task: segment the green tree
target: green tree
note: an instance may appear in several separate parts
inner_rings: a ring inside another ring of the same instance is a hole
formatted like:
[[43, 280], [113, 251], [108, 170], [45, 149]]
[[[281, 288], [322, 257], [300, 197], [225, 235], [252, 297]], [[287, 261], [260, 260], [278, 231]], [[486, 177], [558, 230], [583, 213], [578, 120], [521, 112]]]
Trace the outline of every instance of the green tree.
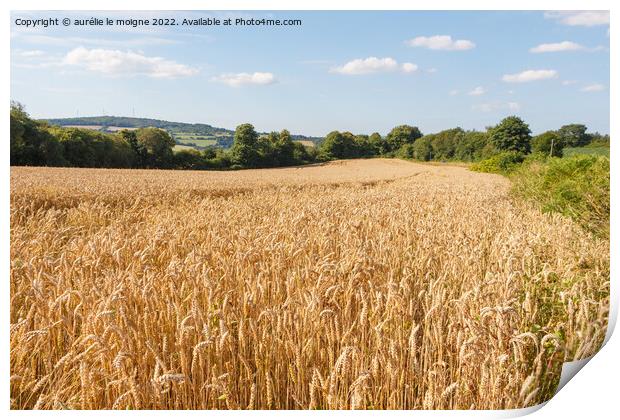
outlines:
[[376, 132], [371, 134], [369, 138], [369, 142], [373, 150], [375, 155], [382, 155], [388, 152], [388, 146], [386, 140], [378, 133]]
[[401, 126], [394, 127], [386, 137], [387, 149], [388, 152], [397, 150], [405, 144], [412, 144], [419, 138], [423, 135], [417, 127], [406, 125], [399, 125]]
[[47, 126], [30, 118], [22, 105], [16, 102], [12, 102], [10, 112], [10, 165], [29, 165], [44, 166], [48, 165], [61, 166], [66, 164], [63, 154], [63, 150], [57, 139], [52, 136], [48, 130]]
[[189, 149], [185, 150], [181, 150], [174, 153], [174, 167], [180, 169], [189, 169], [193, 170], [202, 169], [206, 166], [204, 158], [200, 151], [193, 149]]
[[466, 131], [463, 135], [460, 141], [457, 143], [454, 156], [457, 160], [470, 162], [479, 160], [484, 157], [484, 150], [489, 142], [487, 134], [483, 132], [475, 131]]
[[247, 123], [240, 125], [236, 128], [232, 147], [231, 148], [231, 158], [233, 165], [237, 165], [241, 167], [257, 167], [260, 163], [260, 159], [261, 157], [258, 149], [259, 137], [253, 126]]
[[438, 133], [433, 136], [431, 142], [433, 150], [433, 160], [449, 160], [454, 158], [455, 151], [458, 143], [462, 142], [464, 135], [464, 131], [458, 127], [453, 129], [444, 130]]
[[369, 136], [365, 135], [356, 135], [354, 139], [355, 147], [355, 155], [358, 157], [369, 157], [375, 155], [374, 146], [371, 142]]
[[537, 153], [542, 153], [546, 155], [551, 156], [562, 157], [562, 150], [564, 146], [563, 142], [560, 137], [556, 131], [547, 131], [543, 133], [533, 137], [531, 141], [532, 152]]
[[350, 158], [355, 156], [355, 136], [347, 132], [343, 133], [336, 131], [331, 131], [325, 138], [321, 144], [321, 150], [327, 159], [343, 159]]
[[510, 116], [505, 118], [496, 126], [489, 129], [489, 138], [496, 148], [501, 151], [517, 151], [523, 153], [530, 153], [530, 148], [531, 132], [529, 127], [523, 120], [516, 116]]
[[417, 140], [412, 146], [413, 148], [413, 158], [423, 161], [427, 161], [432, 160], [433, 156], [433, 151], [432, 142], [434, 135], [426, 135]]
[[136, 129], [136, 138], [139, 146], [144, 148], [147, 154], [146, 161], [147, 159], [146, 166], [156, 168], [165, 168], [171, 166], [173, 158], [173, 154], [172, 150], [175, 144], [175, 142], [167, 131], [153, 127]]
[[272, 133], [272, 136], [270, 137], [273, 148], [273, 151], [275, 155], [275, 162], [277, 166], [289, 166], [297, 163], [295, 157], [295, 144], [292, 139], [290, 132], [285, 129], [278, 133]]
[[135, 156], [135, 160], [134, 165], [140, 168], [146, 167], [148, 160], [148, 152], [146, 148], [142, 143], [138, 142], [137, 134], [135, 130], [125, 130], [127, 129], [119, 131], [117, 135], [118, 135], [120, 139], [128, 144], [132, 150]]
[[589, 136], [586, 134], [587, 128], [584, 124], [569, 124], [561, 127], [558, 131], [559, 137], [565, 146], [570, 147], [580, 147], [584, 146], [589, 143]]

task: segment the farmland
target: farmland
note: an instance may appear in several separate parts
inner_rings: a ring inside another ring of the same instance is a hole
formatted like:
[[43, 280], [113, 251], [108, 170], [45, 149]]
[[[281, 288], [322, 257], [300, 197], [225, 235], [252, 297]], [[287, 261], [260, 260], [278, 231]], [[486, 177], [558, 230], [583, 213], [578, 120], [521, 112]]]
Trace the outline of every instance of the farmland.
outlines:
[[430, 165], [390, 159], [336, 161], [301, 167], [226, 172], [16, 167], [11, 168], [11, 408], [128, 409], [385, 409], [497, 409], [530, 406], [552, 397], [563, 361], [594, 355], [605, 335], [609, 302], [609, 241], [586, 233], [574, 222], [557, 214], [543, 214], [533, 206], [511, 200], [507, 178], [443, 164]]
[[[70, 128], [79, 128], [110, 133], [114, 133], [124, 130], [135, 130], [139, 128], [152, 127], [163, 129], [171, 135], [178, 146], [177, 150], [188, 150], [188, 148], [202, 150], [210, 146], [225, 148], [231, 147], [233, 141], [234, 131], [228, 129], [215, 127], [207, 124], [175, 122], [146, 118], [103, 116], [96, 117], [54, 118], [45, 120], [50, 124]], [[314, 147], [320, 138], [301, 135], [293, 135], [292, 139], [308, 147]]]
[[610, 146], [603, 146], [593, 147], [587, 146], [589, 147], [570, 147], [564, 149], [564, 156], [568, 157], [581, 154], [590, 155], [610, 157]]

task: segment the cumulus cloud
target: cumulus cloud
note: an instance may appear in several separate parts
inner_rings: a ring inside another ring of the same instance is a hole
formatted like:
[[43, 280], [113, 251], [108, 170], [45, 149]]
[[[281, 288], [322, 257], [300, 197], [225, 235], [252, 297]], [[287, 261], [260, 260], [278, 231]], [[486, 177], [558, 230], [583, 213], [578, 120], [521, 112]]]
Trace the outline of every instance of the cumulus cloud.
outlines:
[[610, 21], [610, 15], [608, 11], [555, 11], [553, 12], [545, 12], [545, 18], [559, 21], [562, 24], [570, 26], [590, 26], [609, 25]]
[[333, 67], [329, 72], [347, 75], [359, 75], [386, 72], [390, 72], [400, 70], [403, 72], [408, 73], [415, 72], [419, 67], [415, 64], [407, 62], [400, 65], [396, 60], [390, 57], [381, 58], [373, 57], [369, 57], [364, 59], [355, 59], [346, 63], [341, 66]]
[[577, 43], [569, 41], [564, 41], [556, 43], [544, 43], [530, 49], [530, 52], [535, 53], [560, 52], [567, 51], [576, 51], [585, 49], [585, 47]]
[[238, 87], [246, 85], [269, 85], [275, 83], [276, 81], [274, 74], [269, 72], [256, 72], [252, 73], [230, 73], [222, 74], [211, 79], [213, 81], [225, 84], [232, 87]]
[[468, 95], [473, 96], [478, 96], [482, 95], [486, 93], [486, 89], [484, 87], [480, 86], [479, 86], [468, 92]]
[[514, 74], [507, 74], [502, 77], [503, 81], [511, 83], [522, 83], [555, 78], [558, 76], [558, 72], [555, 70], [550, 70], [545, 69], [541, 70], [526, 70], [522, 72]]
[[406, 41], [406, 44], [412, 47], [420, 47], [435, 50], [459, 51], [466, 50], [475, 48], [475, 43], [469, 40], [453, 40], [450, 35], [436, 35], [432, 36], [419, 36]]
[[78, 47], [67, 53], [62, 61], [61, 65], [80, 67], [90, 71], [96, 72], [111, 76], [146, 76], [154, 78], [172, 78], [192, 76], [198, 73], [197, 69], [160, 57], [150, 57], [138, 52], [102, 49], [87, 49], [83, 47]]
[[604, 90], [605, 86], [601, 84], [595, 83], [596, 84], [591, 84], [583, 87], [583, 88], [579, 89], [583, 92], [596, 92]]

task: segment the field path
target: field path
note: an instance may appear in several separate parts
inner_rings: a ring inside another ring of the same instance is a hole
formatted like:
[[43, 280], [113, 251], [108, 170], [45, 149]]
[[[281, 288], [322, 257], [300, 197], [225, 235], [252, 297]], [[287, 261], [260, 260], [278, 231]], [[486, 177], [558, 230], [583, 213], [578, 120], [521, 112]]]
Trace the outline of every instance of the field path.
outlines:
[[357, 183], [365, 184], [416, 177], [413, 182], [423, 184], [449, 183], [482, 187], [506, 189], [509, 183], [505, 178], [498, 175], [486, 174], [469, 171], [466, 167], [446, 164], [434, 164], [416, 163], [404, 160], [379, 158], [362, 160], [344, 160], [298, 167], [231, 171], [132, 170], [121, 169], [11, 167], [11, 190], [15, 191], [25, 188], [50, 188], [67, 193], [87, 193], [95, 188], [101, 192], [107, 189], [115, 193], [117, 189], [128, 190], [138, 189], [143, 193], [150, 191], [157, 194], [178, 190], [220, 190], [228, 188], [251, 188], [277, 186], [293, 186]]

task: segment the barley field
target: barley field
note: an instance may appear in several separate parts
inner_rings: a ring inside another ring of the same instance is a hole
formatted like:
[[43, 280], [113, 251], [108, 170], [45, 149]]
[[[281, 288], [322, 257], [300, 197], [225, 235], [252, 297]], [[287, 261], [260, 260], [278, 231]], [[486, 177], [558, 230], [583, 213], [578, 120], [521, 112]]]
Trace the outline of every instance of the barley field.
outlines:
[[41, 168], [11, 168], [10, 395], [12, 409], [504, 409], [535, 405], [553, 396], [563, 361], [588, 357], [597, 351], [606, 333], [609, 298], [609, 242], [585, 233], [567, 218], [544, 214], [509, 197], [509, 181], [501, 176], [471, 172], [465, 167], [417, 164], [396, 159], [349, 160], [307, 167], [223, 172]]

